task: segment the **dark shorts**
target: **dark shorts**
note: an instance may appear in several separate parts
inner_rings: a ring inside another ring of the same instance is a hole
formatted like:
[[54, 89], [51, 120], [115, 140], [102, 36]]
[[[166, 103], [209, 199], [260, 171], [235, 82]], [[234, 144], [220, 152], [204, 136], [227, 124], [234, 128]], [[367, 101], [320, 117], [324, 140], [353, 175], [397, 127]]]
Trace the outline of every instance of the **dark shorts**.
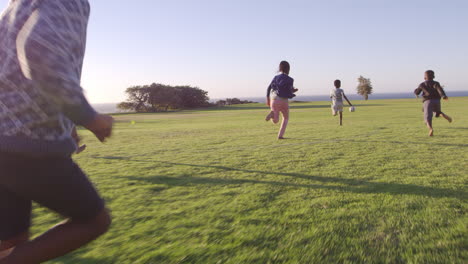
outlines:
[[433, 118], [434, 113], [436, 113], [437, 118], [442, 112], [441, 111], [441, 103], [439, 99], [430, 99], [432, 100], [427, 100], [423, 103], [424, 119], [426, 121], [431, 121]]
[[56, 212], [65, 217], [80, 221], [90, 220], [104, 209], [104, 203], [91, 183], [86, 176], [70, 157], [29, 157], [21, 155], [8, 153], [0, 153], [0, 241], [10, 239], [29, 230], [31, 222], [31, 210], [33, 201]]

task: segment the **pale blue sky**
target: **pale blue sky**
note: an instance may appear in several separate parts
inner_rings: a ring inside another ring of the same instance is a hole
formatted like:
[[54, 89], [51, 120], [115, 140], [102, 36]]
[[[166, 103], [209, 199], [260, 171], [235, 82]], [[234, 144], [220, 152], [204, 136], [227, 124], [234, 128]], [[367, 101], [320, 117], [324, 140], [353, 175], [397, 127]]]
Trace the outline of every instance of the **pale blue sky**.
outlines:
[[[468, 54], [468, 1], [464, 0], [392, 0], [290, 0], [286, 1], [242, 0], [90, 0], [92, 11], [89, 27], [88, 44], [82, 83], [88, 97], [92, 103], [117, 102], [125, 99], [124, 91], [127, 86], [156, 82], [177, 85], [189, 84], [207, 90], [211, 98], [264, 96], [266, 88], [276, 72], [277, 64], [282, 60], [288, 60], [292, 66], [291, 74], [302, 95], [319, 95], [328, 93], [335, 78], [343, 80], [343, 89], [354, 94], [357, 77], [361, 74], [372, 79], [377, 93], [412, 91], [422, 79], [425, 69], [434, 69], [439, 80], [445, 85], [447, 90], [468, 90], [467, 70]], [[5, 7], [7, 0], [0, 0], [0, 5]]]

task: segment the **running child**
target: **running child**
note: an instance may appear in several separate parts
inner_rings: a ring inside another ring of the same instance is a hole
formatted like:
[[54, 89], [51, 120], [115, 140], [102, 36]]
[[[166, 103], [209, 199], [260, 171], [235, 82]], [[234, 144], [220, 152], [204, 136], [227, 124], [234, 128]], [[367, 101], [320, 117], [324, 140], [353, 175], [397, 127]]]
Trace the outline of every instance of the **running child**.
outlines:
[[274, 77], [272, 81], [267, 90], [267, 104], [271, 109], [270, 113], [266, 117], [266, 121], [272, 120], [275, 125], [279, 122], [280, 112], [283, 118], [282, 122], [281, 127], [278, 134], [278, 139], [284, 139], [284, 136], [289, 119], [289, 99], [295, 97], [294, 93], [298, 91], [298, 89], [295, 89], [293, 85], [295, 80], [289, 76], [290, 68], [290, 64], [286, 61], [282, 61], [279, 66], [279, 70], [280, 74]]
[[340, 126], [342, 126], [343, 114], [343, 98], [348, 102], [349, 106], [353, 107], [351, 103], [348, 99], [344, 93], [343, 89], [341, 89], [341, 81], [339, 80], [335, 80], [334, 83], [335, 88], [331, 92], [330, 97], [332, 100], [332, 113], [335, 117], [338, 113], [340, 118], [339, 121]]
[[[5, 11], [0, 16], [0, 217], [0, 264], [20, 264], [41, 263], [69, 253], [95, 239], [107, 231], [111, 221], [103, 200], [85, 174], [70, 157], [78, 149], [73, 133], [74, 125], [80, 125], [93, 132], [101, 142], [111, 135], [113, 120], [110, 116], [99, 114], [89, 105], [80, 86], [80, 80], [86, 42], [86, 32], [90, 8], [87, 0], [12, 0]], [[33, 201], [52, 210], [67, 219], [36, 238], [30, 241], [31, 210]]]
[[433, 117], [434, 112], [437, 118], [441, 116], [445, 118], [448, 122], [452, 123], [452, 118], [441, 111], [441, 98], [448, 101], [448, 98], [444, 90], [441, 86], [439, 82], [434, 81], [435, 77], [435, 71], [429, 70], [426, 71], [424, 76], [425, 82], [421, 83], [417, 89], [414, 92], [417, 98], [422, 93], [423, 100], [423, 104], [424, 120], [429, 130], [429, 136], [433, 136], [434, 134], [432, 123]]

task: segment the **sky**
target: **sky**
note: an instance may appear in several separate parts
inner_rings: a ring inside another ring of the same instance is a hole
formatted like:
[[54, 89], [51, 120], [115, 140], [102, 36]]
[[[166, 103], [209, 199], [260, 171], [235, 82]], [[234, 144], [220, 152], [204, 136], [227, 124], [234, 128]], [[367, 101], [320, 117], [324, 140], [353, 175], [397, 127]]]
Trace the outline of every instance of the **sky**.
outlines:
[[[341, 79], [345, 90], [349, 93], [355, 93], [358, 77], [362, 75], [372, 80], [375, 93], [412, 92], [423, 79], [423, 72], [428, 69], [435, 70], [437, 79], [450, 91], [468, 90], [468, 80], [465, 76], [468, 69], [468, 0], [291, 0], [285, 1], [265, 0], [90, 0], [92, 10], [88, 30], [87, 51], [83, 70], [82, 85], [91, 103], [105, 103], [125, 101], [125, 88], [135, 85], [158, 83], [173, 85], [192, 85], [208, 91], [211, 98], [243, 97], [265, 96], [267, 87], [276, 73], [280, 60], [288, 60], [291, 65], [291, 75], [295, 80], [295, 86], [300, 89], [298, 95], [321, 95], [329, 93], [335, 79]], [[6, 6], [8, 0], [0, 0], [0, 6]]]

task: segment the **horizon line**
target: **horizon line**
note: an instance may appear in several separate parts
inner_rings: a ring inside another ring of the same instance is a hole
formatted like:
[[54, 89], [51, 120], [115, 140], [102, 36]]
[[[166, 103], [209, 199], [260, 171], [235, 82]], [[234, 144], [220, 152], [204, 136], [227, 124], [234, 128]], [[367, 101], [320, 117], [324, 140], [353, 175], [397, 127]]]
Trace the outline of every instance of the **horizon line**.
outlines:
[[[241, 97], [235, 96], [233, 97], [219, 97], [213, 98], [209, 97], [209, 100], [220, 100], [230, 98], [246, 99], [253, 98], [262, 98], [266, 96], [243, 96]], [[374, 93], [370, 95], [382, 95], [387, 94], [385, 95], [398, 94], [412, 94], [411, 92], [405, 93], [407, 92], [396, 92], [392, 93]], [[118, 104], [125, 101], [120, 101], [122, 102], [102, 102], [90, 103], [95, 105], [100, 104]], [[299, 95], [296, 97], [315, 96], [330, 96], [327, 94], [316, 94], [312, 95], [308, 94], [309, 95]], [[468, 97], [468, 90], [453, 90], [448, 92], [466, 92]], [[351, 95], [362, 96], [356, 93], [352, 93], [351, 92], [350, 97]]]

